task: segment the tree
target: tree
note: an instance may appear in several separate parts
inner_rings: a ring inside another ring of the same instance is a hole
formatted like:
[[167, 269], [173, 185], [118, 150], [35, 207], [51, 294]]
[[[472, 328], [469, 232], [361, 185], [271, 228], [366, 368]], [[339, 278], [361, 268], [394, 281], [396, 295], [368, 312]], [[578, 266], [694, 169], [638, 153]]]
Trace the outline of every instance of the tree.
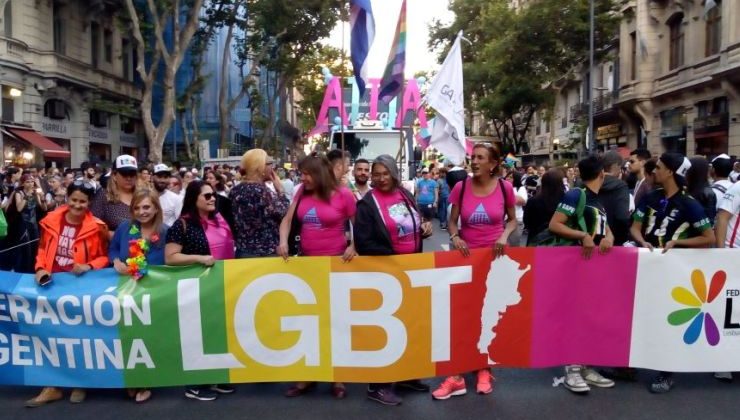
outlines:
[[[457, 15], [452, 24], [446, 26], [436, 23], [432, 26], [431, 47], [447, 47], [459, 30], [465, 31], [465, 36], [472, 41], [473, 47], [463, 49], [464, 70], [466, 97], [471, 98], [469, 108], [479, 111], [492, 122], [497, 134], [509, 150], [519, 153], [535, 112], [540, 109], [550, 107], [554, 101], [556, 89], [548, 88], [556, 80], [566, 77], [582, 64], [587, 56], [589, 39], [589, 0], [541, 0], [518, 12], [511, 9], [506, 0], [453, 0], [450, 7]], [[615, 0], [597, 1], [595, 42], [597, 55], [602, 55], [615, 36], [618, 26], [618, 18]]]
[[[148, 0], [144, 1], [124, 0], [131, 26], [131, 32], [135, 40], [137, 59], [136, 70], [142, 81], [142, 98], [140, 107], [145, 132], [149, 142], [149, 161], [162, 162], [162, 150], [165, 138], [175, 118], [176, 104], [175, 79], [177, 71], [181, 65], [194, 34], [198, 30], [200, 14], [204, 0]], [[161, 86], [164, 92], [164, 100], [159, 105], [162, 109], [162, 117], [158, 124], [154, 122], [152, 114], [154, 90], [159, 71], [162, 71]], [[172, 35], [170, 40], [165, 39], [168, 27]]]
[[297, 75], [294, 79], [292, 85], [302, 97], [297, 103], [299, 111], [300, 128], [304, 131], [310, 130], [316, 122], [316, 117], [322, 104], [326, 85], [324, 69], [328, 70], [333, 76], [344, 78], [348, 77], [352, 74], [352, 70], [349, 66], [349, 61], [344, 58], [341, 50], [332, 46], [322, 45], [321, 47], [313, 51], [300, 61]]

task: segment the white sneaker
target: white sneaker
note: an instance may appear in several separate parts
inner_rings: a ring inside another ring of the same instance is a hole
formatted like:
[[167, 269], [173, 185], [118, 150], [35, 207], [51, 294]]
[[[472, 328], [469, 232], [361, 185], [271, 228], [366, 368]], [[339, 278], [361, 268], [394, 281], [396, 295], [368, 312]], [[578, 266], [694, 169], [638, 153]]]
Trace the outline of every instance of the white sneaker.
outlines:
[[582, 366], [578, 365], [570, 365], [565, 367], [565, 379], [564, 384], [565, 388], [575, 393], [582, 393], [590, 391], [590, 387], [584, 380], [582, 373]]
[[599, 373], [593, 369], [589, 368], [583, 368], [582, 374], [584, 381], [589, 385], [595, 386], [601, 388], [608, 388], [612, 387], [616, 384], [613, 380], [606, 378]]
[[732, 382], [733, 378], [733, 376], [731, 372], [715, 372], [714, 374], [714, 378], [715, 378], [722, 381], [728, 382]]

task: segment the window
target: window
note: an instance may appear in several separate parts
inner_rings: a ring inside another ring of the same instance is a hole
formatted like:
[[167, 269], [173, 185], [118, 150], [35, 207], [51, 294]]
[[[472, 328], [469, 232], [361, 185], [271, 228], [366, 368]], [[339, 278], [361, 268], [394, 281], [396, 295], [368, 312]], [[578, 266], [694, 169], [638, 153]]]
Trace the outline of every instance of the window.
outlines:
[[123, 38], [122, 41], [122, 62], [123, 78], [129, 81], [133, 81], [133, 74], [131, 54], [132, 54], [131, 42], [127, 39]]
[[2, 114], [1, 118], [5, 121], [14, 121], [14, 100], [9, 97], [2, 97]]
[[536, 135], [540, 135], [541, 133], [541, 126], [542, 126], [539, 115], [538, 117], [537, 115], [535, 118], [535, 133]]
[[104, 50], [105, 61], [108, 63], [112, 63], [112, 33], [110, 30], [106, 29], [103, 36]]
[[637, 55], [637, 35], [635, 31], [630, 34], [630, 45], [629, 43], [630, 51], [630, 80], [635, 80], [637, 77], [636, 71]]
[[708, 101], [702, 101], [696, 104], [698, 117], [701, 118], [705, 117], [710, 114], [709, 103]]
[[715, 98], [712, 102], [712, 113], [715, 114], [727, 113], [728, 111], [728, 102], [726, 97], [717, 97], [719, 98]]
[[4, 36], [8, 38], [12, 38], [12, 1], [8, 1], [5, 7], [3, 16], [4, 30]]
[[98, 68], [100, 59], [99, 60], [100, 48], [100, 27], [98, 23], [92, 22], [90, 26], [91, 46], [91, 63], [94, 68]]
[[63, 13], [63, 6], [59, 3], [55, 2], [53, 5], [53, 35], [54, 51], [59, 54], [66, 54], [66, 34]]
[[668, 22], [670, 32], [669, 57], [669, 70], [676, 69], [684, 64], [684, 49], [685, 35], [683, 25], [683, 14], [678, 14]]
[[721, 42], [721, 34], [722, 30], [721, 23], [722, 18], [721, 11], [721, 1], [716, 0], [717, 5], [709, 11], [706, 17], [706, 32], [705, 55], [709, 56], [717, 54], [720, 52]]

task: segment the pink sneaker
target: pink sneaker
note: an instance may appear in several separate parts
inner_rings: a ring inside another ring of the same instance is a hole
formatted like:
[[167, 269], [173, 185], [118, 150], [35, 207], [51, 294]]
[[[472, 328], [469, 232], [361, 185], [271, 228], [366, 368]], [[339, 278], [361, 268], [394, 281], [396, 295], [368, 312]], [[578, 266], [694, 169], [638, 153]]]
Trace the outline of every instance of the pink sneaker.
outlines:
[[458, 396], [465, 395], [467, 391], [466, 389], [465, 382], [463, 378], [457, 380], [451, 376], [445, 379], [436, 390], [432, 392], [433, 398], [437, 400], [445, 400], [453, 396]]
[[482, 369], [477, 372], [477, 394], [489, 394], [493, 391], [492, 380], [494, 379], [492, 373], [487, 369]]

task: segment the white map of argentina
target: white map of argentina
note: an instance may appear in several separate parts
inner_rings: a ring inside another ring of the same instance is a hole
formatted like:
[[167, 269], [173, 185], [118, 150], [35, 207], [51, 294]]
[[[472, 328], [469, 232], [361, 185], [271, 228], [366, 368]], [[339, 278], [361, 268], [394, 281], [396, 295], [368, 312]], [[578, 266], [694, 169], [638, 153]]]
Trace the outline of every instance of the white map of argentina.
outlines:
[[525, 269], [520, 269], [520, 264], [506, 255], [492, 260], [486, 281], [486, 290], [481, 313], [481, 332], [479, 337], [478, 346], [480, 353], [488, 355], [488, 363], [492, 365], [497, 363], [491, 359], [488, 348], [496, 336], [494, 329], [503, 317], [509, 306], [513, 306], [521, 303], [521, 296], [518, 291], [519, 282], [530, 269], [528, 264]]

